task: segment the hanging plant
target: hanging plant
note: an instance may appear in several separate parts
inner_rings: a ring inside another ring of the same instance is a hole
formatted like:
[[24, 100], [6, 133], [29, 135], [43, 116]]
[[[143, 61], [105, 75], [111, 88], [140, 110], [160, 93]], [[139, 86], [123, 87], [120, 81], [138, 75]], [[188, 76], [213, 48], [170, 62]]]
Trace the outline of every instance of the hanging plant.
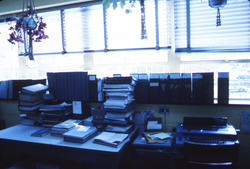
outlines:
[[[33, 11], [31, 7], [28, 7], [28, 10], [22, 15], [20, 19], [17, 19], [16, 24], [15, 26], [12, 26], [8, 29], [12, 31], [9, 35], [10, 37], [8, 40], [10, 43], [15, 44], [15, 42], [19, 42], [24, 43], [24, 34], [28, 34], [34, 42], [39, 42], [43, 39], [49, 38], [48, 35], [45, 34], [44, 29], [46, 28], [46, 24], [47, 23], [43, 22], [43, 18], [38, 16], [36, 13], [32, 12]], [[23, 34], [22, 32], [23, 30]]]
[[[10, 37], [8, 40], [10, 43], [15, 44], [15, 41], [18, 42], [24, 43], [25, 49], [25, 54], [23, 55], [27, 56], [28, 55], [30, 60], [34, 60], [33, 53], [33, 46], [32, 42], [39, 42], [43, 39], [49, 38], [47, 37], [49, 36], [45, 34], [44, 30], [46, 27], [46, 23], [43, 22], [43, 18], [38, 16], [35, 10], [35, 7], [34, 0], [23, 0], [23, 7], [22, 14], [20, 18], [21, 19], [17, 18], [16, 25], [9, 28], [12, 32], [10, 33]], [[24, 39], [28, 36], [27, 40]], [[25, 8], [26, 6], [26, 10], [25, 12]]]

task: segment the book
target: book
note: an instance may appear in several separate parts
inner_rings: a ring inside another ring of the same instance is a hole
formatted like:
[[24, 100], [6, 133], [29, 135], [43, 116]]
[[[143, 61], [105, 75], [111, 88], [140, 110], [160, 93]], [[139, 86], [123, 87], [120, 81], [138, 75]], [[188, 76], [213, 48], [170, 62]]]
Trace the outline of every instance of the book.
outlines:
[[31, 134], [31, 136], [40, 137], [42, 137], [50, 133], [51, 129], [49, 128], [43, 128]]
[[33, 106], [25, 106], [19, 105], [18, 107], [20, 111], [34, 111], [39, 109], [40, 104]]
[[33, 102], [19, 100], [19, 105], [22, 106], [36, 106], [36, 105], [44, 103], [44, 99], [42, 97], [41, 99]]
[[76, 126], [80, 124], [82, 121], [83, 120], [71, 119], [67, 119], [67, 120], [62, 122], [55, 125], [51, 128], [51, 135], [55, 136], [59, 136], [63, 137], [63, 133], [64, 133], [72, 129]]
[[23, 92], [19, 93], [19, 100], [24, 101], [30, 102], [34, 102], [42, 99], [44, 94], [46, 93], [44, 92], [37, 94], [32, 94], [22, 93]]
[[75, 142], [83, 143], [85, 142], [97, 134], [97, 128], [92, 126], [88, 126], [80, 125], [73, 128], [73, 129], [69, 131], [64, 133], [63, 135], [64, 137], [64, 141]]
[[19, 122], [20, 124], [29, 125], [34, 125], [36, 121], [37, 120], [29, 119], [28, 119], [26, 114], [20, 114], [19, 118]]
[[93, 143], [101, 144], [104, 145], [112, 147], [117, 147], [122, 143], [129, 140], [128, 136], [129, 134], [122, 133], [108, 132], [103, 131], [102, 133], [95, 137]]
[[22, 88], [22, 93], [32, 94], [43, 93], [47, 91], [48, 90], [48, 86], [46, 85], [44, 85], [40, 83], [36, 84], [23, 87]]

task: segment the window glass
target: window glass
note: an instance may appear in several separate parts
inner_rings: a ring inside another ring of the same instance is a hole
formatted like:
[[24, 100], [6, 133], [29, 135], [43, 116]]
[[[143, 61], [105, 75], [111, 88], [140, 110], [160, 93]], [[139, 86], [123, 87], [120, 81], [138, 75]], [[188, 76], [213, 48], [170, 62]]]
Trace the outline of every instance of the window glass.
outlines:
[[237, 62], [233, 62], [209, 63], [203, 62], [188, 64], [181, 64], [181, 72], [189, 72], [193, 73], [198, 72], [214, 72], [214, 99], [215, 97], [214, 103], [217, 103], [218, 89], [218, 72], [229, 72], [229, 104], [249, 104], [250, 102], [250, 63], [248, 62]]
[[141, 51], [129, 51], [101, 53], [95, 53], [94, 56], [94, 70], [90, 70], [89, 72], [98, 74], [99, 77], [112, 76], [114, 75], [112, 74], [117, 74], [128, 75], [132, 73], [164, 73], [169, 72], [168, 63], [168, 50], [162, 50], [158, 51], [154, 50], [143, 50]]
[[49, 36], [49, 38], [45, 39], [44, 39], [40, 42], [33, 42], [33, 52], [34, 54], [47, 53], [61, 53], [63, 49], [62, 48], [62, 39], [61, 26], [61, 22], [60, 11], [54, 11], [52, 12], [38, 13], [38, 14], [39, 17], [43, 17], [43, 22], [47, 23], [46, 24], [46, 28], [44, 30], [45, 34]]
[[16, 78], [17, 76], [16, 72], [15, 71], [18, 67], [18, 43], [14, 44], [9, 43], [7, 39], [9, 39], [9, 33], [11, 32], [9, 29], [10, 26], [14, 26], [15, 25], [15, 21], [10, 21], [12, 22], [4, 22], [0, 23], [0, 79], [7, 79]]
[[141, 6], [139, 1], [136, 1], [131, 13], [126, 14], [124, 9], [120, 9], [120, 3], [115, 11], [112, 7], [107, 9], [106, 16], [106, 21], [108, 44], [108, 49], [116, 49], [139, 48], [146, 48], [151, 47], [151, 48], [156, 46], [156, 42], [155, 21], [155, 8], [154, 1], [150, 0], [145, 1], [145, 13], [141, 12]]
[[86, 7], [69, 9], [65, 10], [65, 18], [64, 27], [65, 31], [66, 51], [69, 52], [82, 52], [85, 50], [104, 50], [104, 31], [103, 14], [103, 10], [102, 5], [94, 5], [92, 6], [88, 6]]

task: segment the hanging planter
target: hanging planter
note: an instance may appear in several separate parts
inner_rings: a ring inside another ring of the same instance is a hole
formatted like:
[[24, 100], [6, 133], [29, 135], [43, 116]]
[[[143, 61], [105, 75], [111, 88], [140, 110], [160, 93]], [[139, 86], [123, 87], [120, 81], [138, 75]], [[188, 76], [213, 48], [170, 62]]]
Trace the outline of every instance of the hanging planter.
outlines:
[[[8, 29], [12, 31], [9, 35], [10, 36], [8, 40], [11, 44], [15, 44], [15, 42], [19, 42], [23, 43], [26, 42], [25, 40], [25, 36], [28, 36], [28, 39], [27, 44], [25, 43], [25, 56], [29, 56], [29, 60], [34, 60], [33, 55], [33, 49], [32, 42], [39, 42], [43, 39], [47, 39], [48, 35], [45, 34], [44, 30], [46, 27], [46, 23], [43, 22], [43, 18], [38, 16], [35, 10], [34, 0], [30, 0], [30, 3], [28, 3], [28, 0], [23, 0], [23, 9], [22, 14], [20, 18], [15, 18], [17, 19], [16, 24], [15, 26], [12, 26]], [[26, 9], [25, 11], [25, 7], [26, 5]]]
[[209, 0], [209, 6], [212, 8], [217, 8], [216, 24], [216, 26], [221, 26], [221, 18], [220, 11], [220, 7], [224, 7], [227, 3], [227, 0]]

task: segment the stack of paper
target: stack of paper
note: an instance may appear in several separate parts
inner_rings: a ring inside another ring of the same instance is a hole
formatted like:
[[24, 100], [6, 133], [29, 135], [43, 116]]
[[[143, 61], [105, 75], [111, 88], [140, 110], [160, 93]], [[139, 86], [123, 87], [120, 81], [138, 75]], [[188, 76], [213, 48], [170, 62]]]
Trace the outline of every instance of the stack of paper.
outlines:
[[42, 124], [44, 126], [54, 126], [54, 125], [64, 121], [68, 119], [70, 119], [69, 118], [73, 111], [72, 104], [71, 104], [61, 103], [63, 104], [47, 105], [41, 105], [39, 109], [39, 111], [44, 113], [44, 118]]
[[171, 133], [167, 133], [162, 131], [156, 131], [158, 132], [153, 131], [151, 132], [145, 132], [143, 133], [145, 138], [147, 139], [145, 140], [149, 143], [164, 143], [170, 140], [172, 136], [171, 137]]
[[20, 93], [19, 94], [19, 103], [18, 107], [22, 114], [35, 114], [36, 112], [39, 108], [39, 106], [43, 104], [44, 103], [44, 99], [43, 96], [46, 92], [48, 90], [48, 86], [39, 83], [33, 85], [22, 87], [22, 89]]
[[[132, 115], [134, 112], [134, 110], [132, 110], [128, 112], [111, 112], [113, 111], [109, 112], [111, 111], [106, 112], [105, 118], [109, 120], [113, 120], [122, 121], [132, 120]], [[129, 118], [131, 119], [128, 119]]]
[[130, 129], [133, 128], [133, 125], [118, 126], [116, 125], [107, 125], [105, 129], [105, 131], [115, 132], [120, 133], [125, 133], [129, 132]]
[[51, 128], [51, 134], [52, 136], [56, 136], [63, 137], [63, 133], [64, 133], [72, 129], [78, 125], [82, 122], [81, 120], [69, 119], [65, 121], [55, 125]]
[[79, 125], [79, 126], [74, 127], [73, 129], [69, 131], [64, 133], [63, 135], [64, 137], [64, 141], [74, 142], [83, 143], [85, 142], [97, 134], [97, 129], [96, 127], [88, 126]]
[[134, 95], [135, 95], [134, 91], [137, 81], [136, 79], [130, 76], [126, 76], [122, 77], [116, 77], [108, 78], [104, 79], [104, 82], [103, 91], [105, 91], [106, 101], [103, 103], [105, 112], [106, 112], [105, 119], [107, 122], [111, 122], [114, 124], [115, 120], [119, 123], [124, 123], [128, 124], [132, 119], [134, 111], [133, 112], [133, 107], [135, 102]]
[[119, 133], [109, 132], [102, 132], [101, 134], [95, 137], [93, 143], [101, 144], [104, 145], [113, 147], [117, 147], [122, 143], [126, 141], [129, 141], [128, 134]]

